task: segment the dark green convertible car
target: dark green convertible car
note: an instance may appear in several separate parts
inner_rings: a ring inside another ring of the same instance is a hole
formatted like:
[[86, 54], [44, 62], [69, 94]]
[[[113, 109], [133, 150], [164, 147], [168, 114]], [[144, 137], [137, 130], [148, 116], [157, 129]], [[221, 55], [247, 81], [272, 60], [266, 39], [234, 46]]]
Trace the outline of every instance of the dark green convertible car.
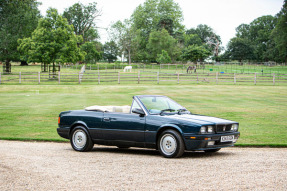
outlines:
[[238, 131], [239, 124], [233, 121], [212, 117], [194, 114], [191, 114], [188, 110], [166, 96], [154, 95], [139, 95], [133, 97], [133, 101], [131, 106], [94, 106], [88, 107], [84, 110], [65, 111], [60, 113], [58, 123], [59, 127], [57, 131], [60, 136], [69, 140], [74, 150], [79, 151], [88, 151], [92, 149], [94, 144], [111, 145], [121, 148], [138, 147], [158, 149], [163, 156], [169, 158], [180, 157], [186, 151], [196, 151], [215, 152], [224, 147], [233, 146], [239, 137], [240, 133]]

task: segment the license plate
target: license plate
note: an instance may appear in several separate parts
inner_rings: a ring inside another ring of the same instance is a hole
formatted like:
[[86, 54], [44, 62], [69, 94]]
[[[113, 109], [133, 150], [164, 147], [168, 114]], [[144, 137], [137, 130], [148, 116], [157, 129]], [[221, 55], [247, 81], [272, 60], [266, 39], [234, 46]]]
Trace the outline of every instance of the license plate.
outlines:
[[234, 135], [231, 135], [227, 136], [221, 136], [221, 142], [230, 142], [234, 140]]

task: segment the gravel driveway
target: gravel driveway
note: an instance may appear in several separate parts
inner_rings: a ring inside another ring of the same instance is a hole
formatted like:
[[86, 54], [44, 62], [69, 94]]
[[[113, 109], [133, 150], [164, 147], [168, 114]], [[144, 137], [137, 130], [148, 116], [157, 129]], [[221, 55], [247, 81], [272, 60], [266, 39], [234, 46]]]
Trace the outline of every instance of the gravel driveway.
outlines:
[[219, 153], [207, 154], [200, 152], [189, 152], [184, 154], [182, 158], [176, 159], [168, 159], [161, 157], [159, 153], [153, 150], [133, 148], [129, 149], [118, 149], [115, 147], [95, 146], [92, 152], [82, 153], [73, 151], [69, 143], [32, 142], [6, 141], [0, 140], [0, 190], [111, 190], [287, 190], [287, 148], [230, 148], [222, 149]]

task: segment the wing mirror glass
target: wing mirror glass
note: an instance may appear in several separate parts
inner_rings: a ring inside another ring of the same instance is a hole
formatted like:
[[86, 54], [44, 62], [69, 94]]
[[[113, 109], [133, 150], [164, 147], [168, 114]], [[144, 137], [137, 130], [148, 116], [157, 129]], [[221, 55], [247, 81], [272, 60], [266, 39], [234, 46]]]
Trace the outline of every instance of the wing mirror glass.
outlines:
[[135, 113], [141, 115], [145, 115], [145, 113], [142, 109], [138, 108], [134, 108], [133, 110], [132, 108], [132, 113]]

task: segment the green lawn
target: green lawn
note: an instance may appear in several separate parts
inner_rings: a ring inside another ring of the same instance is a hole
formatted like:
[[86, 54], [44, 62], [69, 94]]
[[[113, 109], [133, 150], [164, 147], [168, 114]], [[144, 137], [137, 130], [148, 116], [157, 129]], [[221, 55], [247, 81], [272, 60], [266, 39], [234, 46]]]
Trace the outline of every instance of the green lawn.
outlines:
[[281, 146], [287, 146], [287, 120], [286, 116], [287, 112], [287, 86], [256, 86], [252, 85], [248, 86], [234, 85], [140, 85], [136, 84], [130, 85], [125, 85], [121, 84], [119, 85], [0, 85], [0, 139], [17, 139], [50, 140], [59, 141], [64, 140], [59, 137], [56, 132], [58, 115], [61, 111], [79, 109], [92, 105], [122, 105], [131, 104], [133, 95], [144, 94], [158, 94], [167, 95], [194, 113], [224, 118], [240, 122], [241, 137], [237, 145], [258, 145]]

